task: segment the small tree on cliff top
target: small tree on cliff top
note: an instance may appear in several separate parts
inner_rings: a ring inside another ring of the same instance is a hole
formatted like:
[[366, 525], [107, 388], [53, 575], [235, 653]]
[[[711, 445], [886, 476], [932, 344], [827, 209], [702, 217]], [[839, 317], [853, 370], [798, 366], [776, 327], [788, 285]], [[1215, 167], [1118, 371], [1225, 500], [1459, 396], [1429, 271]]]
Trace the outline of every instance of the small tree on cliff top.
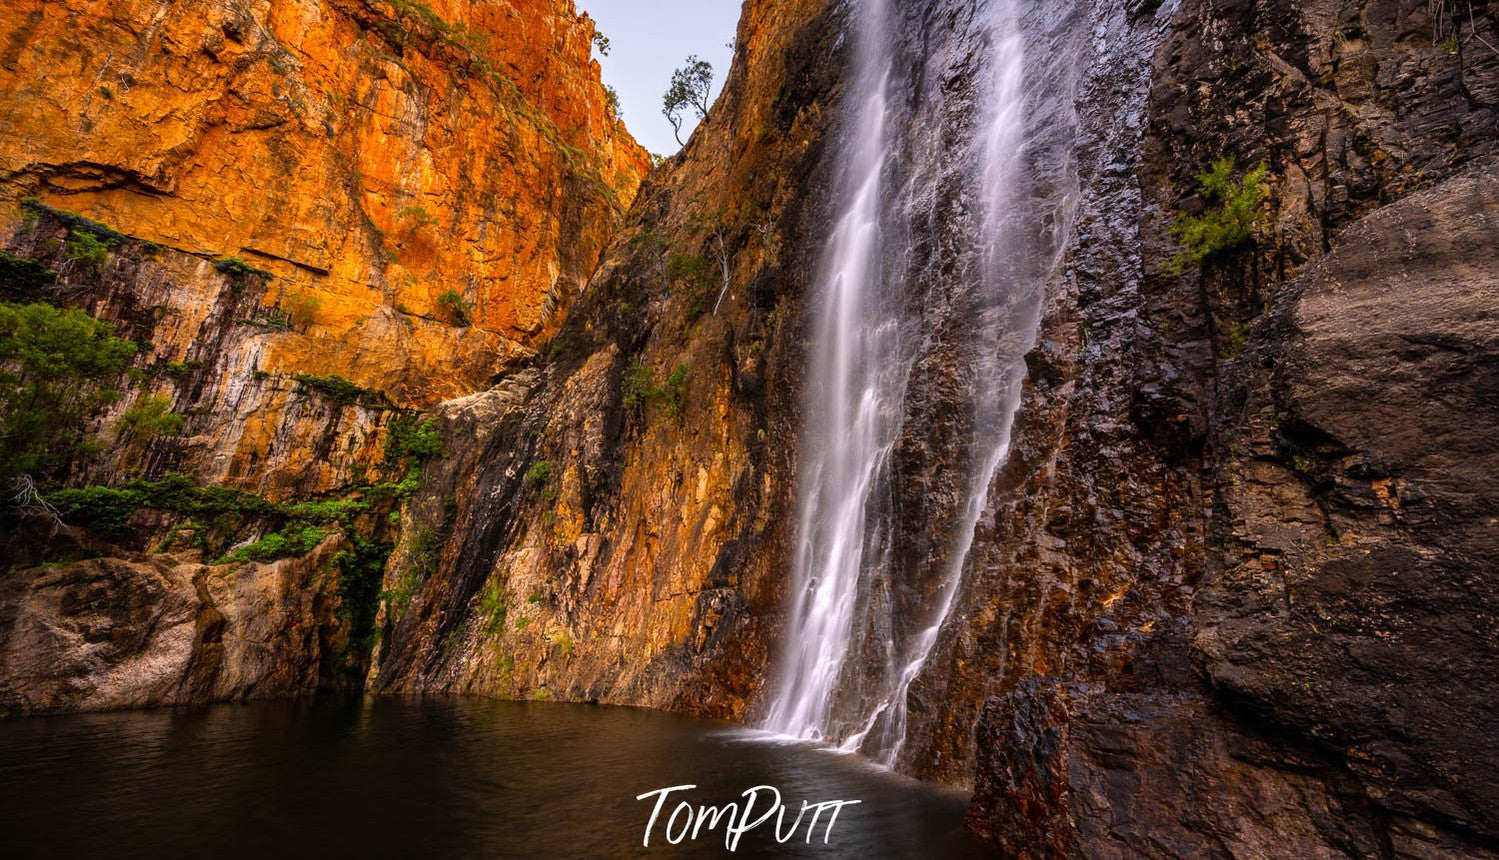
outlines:
[[682, 144], [680, 133], [684, 120], [684, 112], [690, 109], [696, 113], [699, 119], [705, 118], [708, 112], [713, 74], [711, 63], [689, 54], [685, 66], [673, 71], [670, 85], [663, 98], [663, 113], [671, 123], [678, 143]]

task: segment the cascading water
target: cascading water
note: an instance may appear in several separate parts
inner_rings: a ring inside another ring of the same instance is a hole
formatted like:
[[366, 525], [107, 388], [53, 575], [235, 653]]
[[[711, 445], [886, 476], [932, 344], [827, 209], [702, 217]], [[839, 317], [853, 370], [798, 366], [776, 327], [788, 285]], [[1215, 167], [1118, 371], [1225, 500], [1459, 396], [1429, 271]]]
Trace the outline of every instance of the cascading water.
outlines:
[[[763, 728], [786, 735], [822, 741], [893, 764], [908, 735], [908, 700], [952, 607], [991, 483], [1008, 454], [1011, 427], [1020, 403], [1025, 355], [1035, 342], [1043, 284], [1056, 268], [1070, 227], [1071, 86], [1069, 14], [1047, 16], [1021, 0], [953, 0], [902, 10], [898, 0], [868, 0], [860, 12], [855, 86], [841, 154], [837, 215], [815, 283], [820, 292], [808, 382], [797, 544], [787, 644]], [[899, 482], [923, 468], [932, 475], [933, 490], [917, 512]], [[935, 419], [962, 428], [950, 441], [924, 446], [919, 436]], [[941, 550], [919, 553], [913, 535]]]

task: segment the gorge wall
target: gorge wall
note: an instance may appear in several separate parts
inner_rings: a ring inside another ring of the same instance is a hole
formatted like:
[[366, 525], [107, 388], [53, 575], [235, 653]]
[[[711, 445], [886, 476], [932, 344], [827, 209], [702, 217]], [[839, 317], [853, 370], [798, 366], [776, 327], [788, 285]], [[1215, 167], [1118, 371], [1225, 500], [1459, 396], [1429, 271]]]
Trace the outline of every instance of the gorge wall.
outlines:
[[[73, 457], [57, 480], [77, 489], [133, 487], [130, 498], [94, 493], [64, 507], [65, 520], [94, 527], [83, 537], [28, 520], [6, 534], [8, 566], [102, 554], [122, 559], [4, 583], [7, 650], [5, 705], [22, 709], [95, 706], [314, 689], [321, 648], [348, 649], [348, 617], [366, 614], [379, 582], [355, 584], [329, 560], [348, 549], [376, 568], [394, 534], [410, 457], [401, 452], [424, 408], [482, 388], [536, 355], [588, 279], [650, 163], [615, 116], [591, 53], [593, 24], [567, 2], [501, 3], [312, 0], [298, 3], [14, 3], [0, 11], [0, 236], [4, 237], [7, 301], [56, 301], [108, 320], [140, 347], [120, 399], [93, 420], [90, 457]], [[293, 608], [279, 638], [237, 626], [238, 611], [204, 581], [275, 578], [253, 564], [236, 573], [202, 565], [246, 547], [253, 562], [281, 555], [277, 532], [299, 537], [304, 551], [329, 536], [333, 549], [275, 563], [293, 569], [269, 596]], [[202, 652], [243, 633], [278, 662], [313, 665], [312, 680], [253, 676], [242, 685], [189, 683]], [[124, 699], [93, 692], [91, 677], [129, 659], [148, 662], [159, 677]], [[176, 417], [175, 433], [144, 433], [124, 420], [154, 406]], [[348, 670], [361, 673], [369, 644], [354, 643]], [[187, 614], [172, 615], [164, 593], [182, 596]], [[324, 631], [290, 638], [291, 623]], [[127, 554], [166, 550], [172, 559]]]
[[[853, 65], [854, 2], [750, 0], [723, 95], [683, 151], [645, 177], [643, 155], [606, 113], [584, 23], [563, 6], [318, 2], [264, 13], [86, 14], [48, 3], [6, 12], [0, 73], [16, 76], [0, 117], [7, 200], [39, 197], [10, 222], [7, 258], [41, 260], [70, 300], [151, 341], [151, 381], [188, 415], [183, 437], [120, 445], [66, 475], [74, 488], [182, 471], [284, 502], [349, 496], [362, 503], [305, 556], [209, 566], [182, 514], [141, 505], [104, 558], [22, 570], [0, 583], [0, 702], [24, 711], [287, 693], [356, 682], [381, 693], [451, 692], [634, 704], [754, 722], [762, 715], [785, 635], [815, 274], [829, 231]], [[1029, 11], [1040, 46], [1076, 40], [1075, 216], [1061, 264], [1048, 278], [1009, 456], [990, 487], [948, 618], [908, 698], [909, 728], [897, 766], [920, 777], [974, 787], [969, 824], [1011, 856], [1490, 856], [1499, 851], [1495, 609], [1499, 315], [1499, 30], [1493, 5], [1400, 0], [1098, 2]], [[916, 582], [946, 555], [964, 361], [934, 327], [933, 347], [903, 408], [898, 568]], [[1268, 171], [1254, 240], [1197, 267], [1178, 268], [1177, 217], [1208, 210], [1197, 176], [1223, 155]], [[913, 59], [907, 98], [935, 90], [959, 104], [974, 97], [983, 43], [946, 41], [990, 7], [982, 2], [897, 3]], [[70, 209], [126, 234], [101, 273], [69, 264]], [[100, 46], [65, 89], [41, 83], [36, 63], [70, 61], [58, 29], [73, 20]], [[442, 441], [440, 453], [386, 442], [420, 407]], [[954, 274], [937, 263], [910, 290], [940, 318]], [[366, 618], [341, 615], [351, 570], [364, 570]], [[346, 406], [295, 374], [348, 377]], [[323, 298], [309, 321], [278, 323], [297, 294]], [[190, 523], [229, 551], [228, 527]], [[62, 616], [74, 639], [37, 641]], [[471, 324], [457, 325], [447, 290], [457, 289]], [[363, 641], [368, 659], [323, 659]], [[394, 549], [361, 556], [352, 534]]]

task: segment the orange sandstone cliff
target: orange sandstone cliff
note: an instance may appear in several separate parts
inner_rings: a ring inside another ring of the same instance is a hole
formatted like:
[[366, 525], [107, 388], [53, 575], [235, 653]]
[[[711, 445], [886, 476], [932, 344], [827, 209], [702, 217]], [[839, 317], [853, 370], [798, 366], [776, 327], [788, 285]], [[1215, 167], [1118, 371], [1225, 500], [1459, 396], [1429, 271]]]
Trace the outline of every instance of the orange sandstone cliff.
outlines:
[[[421, 407], [483, 387], [556, 329], [649, 168], [648, 156], [614, 115], [590, 52], [593, 23], [567, 0], [471, 3], [466, 0], [305, 0], [273, 3], [29, 2], [0, 8], [0, 230], [12, 251], [41, 259], [62, 240], [37, 213], [75, 212], [135, 240], [116, 247], [95, 288], [74, 260], [57, 259], [61, 279], [88, 291], [90, 310], [110, 319], [136, 318], [126, 333], [151, 343], [150, 362], [179, 369], [176, 382], [153, 389], [192, 417], [169, 467], [274, 493], [325, 491], [341, 484], [378, 417], [343, 409], [336, 433], [301, 406], [293, 376], [342, 377], [401, 406]], [[93, 475], [104, 479], [162, 464], [160, 457], [114, 462]], [[17, 203], [39, 200], [28, 219]]]
[[[561, 323], [623, 217], [651, 163], [618, 119], [591, 55], [594, 23], [568, 0], [333, 0], [149, 2], [145, 0], [24, 1], [0, 5], [0, 301], [50, 303], [106, 320], [140, 349], [114, 387], [122, 396], [90, 421], [86, 443], [56, 474], [34, 476], [67, 522], [3, 513], [0, 542], [12, 571], [0, 589], [0, 712], [70, 710], [278, 695], [357, 683], [376, 635], [370, 625], [384, 559], [402, 526], [399, 508], [420, 468], [443, 444], [425, 431], [423, 412], [442, 400], [485, 389], [535, 355]], [[163, 418], [143, 432], [139, 415]]]

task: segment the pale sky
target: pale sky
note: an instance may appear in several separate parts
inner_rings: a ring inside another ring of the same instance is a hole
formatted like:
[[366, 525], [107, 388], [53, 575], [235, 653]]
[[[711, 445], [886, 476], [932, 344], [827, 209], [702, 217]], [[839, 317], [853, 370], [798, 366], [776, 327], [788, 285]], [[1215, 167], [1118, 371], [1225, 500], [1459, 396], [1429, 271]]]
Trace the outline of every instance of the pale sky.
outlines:
[[[713, 95], [716, 99], [725, 79], [732, 55], [728, 45], [734, 38], [741, 7], [740, 0], [577, 0], [577, 8], [593, 17], [599, 30], [612, 41], [609, 56], [595, 56], [602, 66], [604, 83], [613, 86], [619, 94], [622, 116], [632, 135], [650, 151], [669, 156], [679, 149], [668, 121], [661, 113], [662, 98], [674, 69], [684, 65], [689, 53], [711, 62], [714, 70]], [[685, 142], [697, 117], [689, 111], [681, 135]]]

